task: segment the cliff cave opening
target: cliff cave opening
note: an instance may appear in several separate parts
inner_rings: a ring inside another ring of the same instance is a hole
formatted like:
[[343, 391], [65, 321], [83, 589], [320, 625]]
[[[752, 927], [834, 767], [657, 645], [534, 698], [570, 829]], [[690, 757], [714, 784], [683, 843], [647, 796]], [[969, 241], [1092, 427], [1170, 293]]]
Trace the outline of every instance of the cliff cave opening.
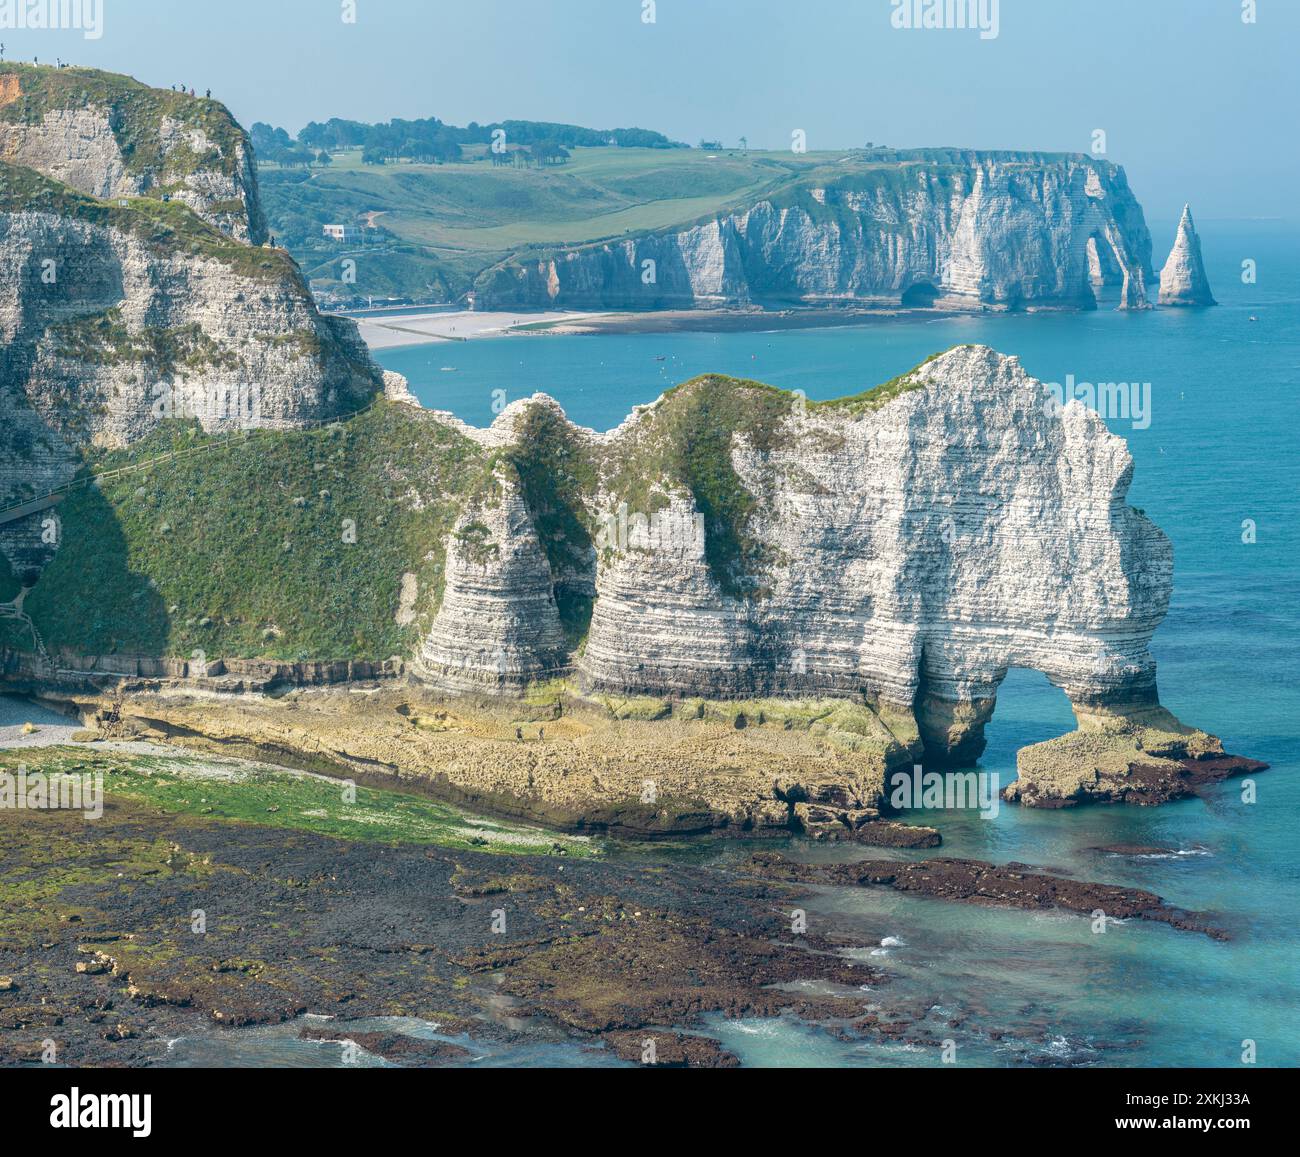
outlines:
[[931, 308], [940, 294], [939, 289], [930, 281], [918, 281], [902, 293], [901, 304], [904, 308]]

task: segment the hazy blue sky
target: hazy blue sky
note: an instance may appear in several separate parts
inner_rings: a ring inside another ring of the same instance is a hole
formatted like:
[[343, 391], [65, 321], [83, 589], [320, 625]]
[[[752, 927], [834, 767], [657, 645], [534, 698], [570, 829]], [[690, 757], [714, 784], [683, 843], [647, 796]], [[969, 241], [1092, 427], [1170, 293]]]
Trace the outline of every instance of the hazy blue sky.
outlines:
[[1258, 23], [1243, 24], [1241, 0], [1001, 0], [996, 40], [965, 30], [899, 30], [891, 26], [892, 0], [658, 0], [654, 25], [642, 22], [642, 0], [355, 0], [356, 24], [344, 23], [342, 0], [104, 0], [104, 35], [91, 41], [74, 32], [0, 31], [9, 58], [55, 57], [129, 73], [152, 84], [211, 88], [245, 124], [264, 119], [295, 131], [309, 120], [337, 116], [365, 120], [436, 115], [452, 123], [525, 117], [607, 127], [646, 126], [693, 143], [705, 136], [731, 142], [746, 134], [752, 147], [788, 147], [792, 129], [805, 129], [811, 149], [864, 143], [1087, 150], [1094, 128], [1107, 131], [1109, 157], [1125, 165], [1151, 220], [1168, 221], [1187, 198], [1199, 216], [1300, 216], [1296, 120], [1300, 107], [1300, 0], [1258, 0]]

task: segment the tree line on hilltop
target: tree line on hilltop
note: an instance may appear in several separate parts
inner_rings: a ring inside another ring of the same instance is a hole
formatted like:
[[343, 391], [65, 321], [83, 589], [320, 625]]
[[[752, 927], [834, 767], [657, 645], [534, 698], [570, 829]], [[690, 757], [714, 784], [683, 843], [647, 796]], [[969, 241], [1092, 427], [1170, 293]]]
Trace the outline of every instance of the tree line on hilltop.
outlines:
[[481, 126], [475, 122], [463, 128], [446, 124], [437, 118], [414, 120], [395, 119], [378, 125], [334, 118], [324, 122], [311, 122], [293, 138], [286, 130], [260, 122], [252, 125], [251, 138], [258, 159], [288, 166], [329, 164], [331, 152], [360, 148], [364, 164], [382, 164], [404, 160], [422, 163], [440, 163], [462, 159], [465, 147], [488, 146], [488, 154], [497, 163], [510, 163], [517, 154], [540, 165], [565, 162], [573, 147], [671, 148], [688, 147], [657, 132], [638, 128], [603, 130], [543, 122], [511, 120]]

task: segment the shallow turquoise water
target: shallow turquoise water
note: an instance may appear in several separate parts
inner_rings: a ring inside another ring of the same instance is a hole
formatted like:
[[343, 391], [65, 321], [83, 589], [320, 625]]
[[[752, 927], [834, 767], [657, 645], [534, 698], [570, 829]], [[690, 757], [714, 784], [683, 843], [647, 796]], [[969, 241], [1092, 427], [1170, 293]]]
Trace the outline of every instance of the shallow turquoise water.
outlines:
[[[995, 820], [939, 814], [949, 854], [1061, 866], [1083, 877], [1144, 886], [1187, 908], [1219, 912], [1236, 937], [1228, 945], [1162, 927], [1126, 924], [1095, 936], [1081, 918], [983, 910], [885, 894], [834, 889], [819, 895], [810, 916], [859, 933], [866, 949], [893, 935], [905, 944], [876, 959], [897, 974], [881, 1000], [929, 1008], [931, 1024], [966, 1011], [970, 1025], [952, 1031], [964, 1063], [997, 1065], [1033, 1061], [1130, 1065], [1236, 1065], [1245, 1039], [1256, 1040], [1261, 1065], [1300, 1064], [1300, 780], [1300, 587], [1296, 500], [1300, 468], [1300, 229], [1276, 223], [1199, 222], [1218, 308], [1212, 310], [891, 320], [854, 327], [766, 333], [504, 338], [388, 352], [381, 362], [407, 375], [422, 403], [485, 425], [495, 402], [548, 391], [581, 423], [605, 430], [672, 384], [708, 370], [756, 378], [821, 399], [865, 389], [958, 342], [981, 342], [1020, 356], [1028, 371], [1045, 380], [1150, 382], [1153, 402], [1149, 429], [1114, 420], [1111, 428], [1127, 437], [1138, 468], [1130, 496], [1171, 536], [1176, 551], [1176, 583], [1170, 614], [1154, 641], [1163, 700], [1179, 717], [1222, 736], [1229, 749], [1273, 764], [1258, 777], [1258, 803], [1243, 804], [1238, 783], [1223, 784], [1206, 798], [1153, 809], [1098, 808], [1062, 813], [1003, 808]], [[752, 1064], [936, 1064], [938, 1055], [897, 1046], [845, 1045], [785, 1021], [717, 1026], [727, 1045]], [[1063, 696], [1033, 672], [1013, 672], [1002, 689], [983, 766], [1010, 781], [1017, 747], [1067, 731], [1072, 720]], [[1088, 847], [1119, 842], [1170, 845], [1198, 854], [1129, 861], [1086, 851]], [[1026, 1029], [1023, 1040], [995, 1042], [972, 1026]], [[1241, 284], [1241, 262], [1258, 261], [1259, 284]], [[1169, 222], [1153, 229], [1161, 258], [1174, 230]], [[1255, 520], [1258, 542], [1241, 543], [1244, 519]], [[588, 1063], [580, 1056], [555, 1054], [556, 1063]], [[806, 855], [855, 855], [806, 848]], [[724, 859], [750, 850], [724, 847]]]

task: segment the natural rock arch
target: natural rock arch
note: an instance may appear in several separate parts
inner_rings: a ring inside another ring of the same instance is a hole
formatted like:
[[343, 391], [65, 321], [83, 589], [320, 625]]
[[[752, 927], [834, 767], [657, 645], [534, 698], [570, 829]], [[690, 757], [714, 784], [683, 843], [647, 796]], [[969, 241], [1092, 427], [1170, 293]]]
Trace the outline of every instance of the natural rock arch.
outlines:
[[[954, 767], [974, 765], [988, 748], [988, 729], [996, 727], [999, 699], [1003, 699], [1003, 718], [1006, 714], [1007, 680], [1013, 682], [1012, 701], [1023, 700], [1026, 694], [1050, 696], [1066, 708], [1071, 718], [1063, 719], [1060, 729], [1040, 739], [1053, 739], [1074, 729], [1075, 704], [1063, 683], [1034, 665], [1011, 662], [995, 674], [991, 693], [978, 695], [965, 702], [955, 703], [926, 693], [924, 681], [916, 702], [915, 711], [928, 765]], [[1029, 687], [1013, 686], [1024, 682], [1026, 676], [1038, 678]]]

